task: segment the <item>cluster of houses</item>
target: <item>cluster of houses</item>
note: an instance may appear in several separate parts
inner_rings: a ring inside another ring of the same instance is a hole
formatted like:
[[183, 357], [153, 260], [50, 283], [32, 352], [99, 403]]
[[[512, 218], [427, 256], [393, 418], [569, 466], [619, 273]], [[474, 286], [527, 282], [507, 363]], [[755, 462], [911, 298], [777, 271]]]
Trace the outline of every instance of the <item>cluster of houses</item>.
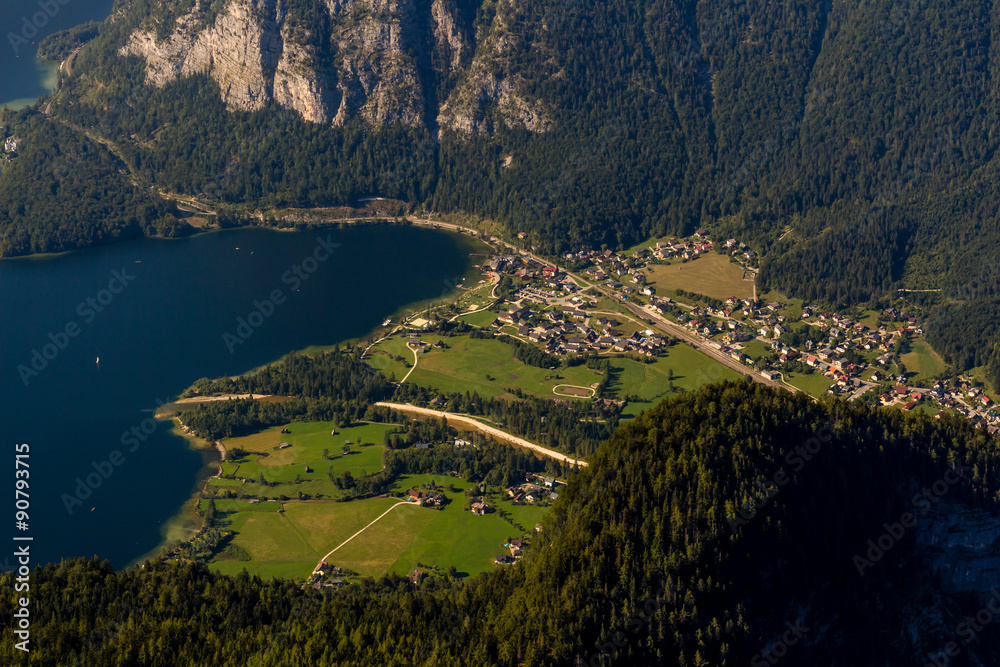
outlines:
[[[525, 281], [536, 281], [545, 288], [564, 293], [572, 293], [580, 290], [579, 286], [563, 271], [554, 266], [545, 264], [529, 256], [508, 254], [493, 256], [484, 267], [489, 275], [496, 275], [507, 273]], [[539, 296], [552, 296], [543, 294]]]
[[309, 582], [312, 587], [316, 590], [320, 590], [323, 588], [337, 588], [342, 586], [346, 583], [343, 578], [344, 572], [340, 567], [331, 565], [324, 560], [311, 576]]
[[[906, 387], [906, 378], [889, 374], [898, 338], [924, 334], [917, 316], [888, 307], [881, 318], [894, 325], [873, 327], [836, 313], [817, 312], [805, 305], [800, 320], [823, 332], [819, 340], [805, 340], [798, 349], [788, 344], [784, 334], [792, 329], [784, 304], [731, 297], [721, 306], [690, 307], [657, 295], [642, 270], [649, 261], [692, 260], [716, 248], [705, 229], [698, 229], [692, 237], [662, 239], [647, 249], [639, 249], [629, 254], [585, 249], [563, 255], [568, 262], [590, 264], [585, 273], [593, 280], [602, 282], [624, 300], [644, 296], [649, 310], [675, 319], [716, 349], [770, 379], [782, 380], [782, 369], [801, 370], [803, 365], [832, 379], [831, 393], [851, 392], [853, 398], [882, 383], [893, 383], [907, 392], [901, 396], [895, 388], [880, 397], [880, 402], [911, 409], [928, 398], [962, 413], [992, 429], [1000, 425], [1000, 417], [987, 396], [971, 394], [960, 386], [927, 388]], [[620, 322], [589, 316], [582, 307], [565, 307], [562, 312], [547, 311], [538, 316], [522, 302], [500, 314], [493, 327], [516, 327], [518, 337], [543, 346], [546, 352], [557, 355], [593, 351], [638, 352], [654, 357], [667, 342], [664, 336], [649, 330], [625, 336], [615, 330]], [[577, 286], [558, 269], [528, 257], [503, 255], [492, 258], [488, 265], [491, 271], [512, 273], [528, 281], [544, 280], [547, 288], [568, 292], [567, 285]], [[746, 266], [753, 264], [758, 255], [745, 244], [729, 238], [721, 245]], [[550, 303], [553, 297], [534, 284], [520, 289], [518, 298]], [[770, 353], [755, 360], [746, 354], [745, 344], [755, 339], [767, 343]]]
[[428, 351], [431, 349], [442, 349], [445, 347], [442, 341], [438, 340], [433, 343], [421, 340], [418, 336], [411, 336], [408, 340], [407, 344], [409, 348], [419, 353], [423, 353]]
[[517, 504], [528, 503], [535, 503], [547, 498], [551, 500], [557, 499], [559, 495], [555, 488], [557, 482], [553, 477], [545, 476], [538, 476], [534, 478], [529, 477], [525, 483], [508, 487], [506, 493], [513, 503]]
[[615, 329], [622, 324], [618, 320], [602, 316], [592, 317], [585, 311], [579, 308], [566, 307], [562, 312], [548, 311], [535, 318], [528, 307], [512, 304], [507, 312], [500, 314], [492, 325], [497, 328], [507, 325], [517, 327], [517, 335], [531, 342], [543, 344], [546, 353], [558, 355], [596, 351], [638, 352], [654, 357], [667, 343], [666, 337], [651, 330], [624, 335]]
[[[695, 259], [702, 254], [712, 250], [713, 244], [708, 238], [708, 232], [702, 228], [696, 231], [693, 239], [682, 239], [672, 238], [659, 241], [648, 252], [650, 256], [660, 260], [666, 260], [676, 257], [680, 257], [684, 259]], [[646, 252], [639, 250], [639, 257], [645, 256]]]
[[[882, 394], [879, 398], [879, 403], [884, 406], [897, 405], [907, 411], [912, 410], [923, 401], [931, 400], [972, 420], [979, 427], [986, 428], [991, 434], [1000, 431], [1000, 412], [992, 399], [979, 388], [966, 381], [957, 381], [950, 386], [938, 380], [931, 389], [923, 389], [899, 385], [894, 386], [891, 390]], [[939, 419], [948, 413], [941, 409], [934, 417]]]
[[445, 495], [434, 490], [423, 490], [415, 488], [411, 488], [406, 493], [405, 500], [423, 506], [431, 506], [440, 507], [444, 505], [446, 501]]

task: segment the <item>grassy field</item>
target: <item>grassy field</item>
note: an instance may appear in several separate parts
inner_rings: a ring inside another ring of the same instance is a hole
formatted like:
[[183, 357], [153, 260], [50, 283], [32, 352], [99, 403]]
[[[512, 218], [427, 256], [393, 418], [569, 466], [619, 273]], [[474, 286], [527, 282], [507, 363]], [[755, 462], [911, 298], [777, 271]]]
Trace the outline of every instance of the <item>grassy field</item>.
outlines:
[[829, 387], [834, 384], [834, 380], [819, 373], [809, 374], [797, 374], [789, 372], [783, 372], [784, 379], [790, 384], [815, 397], [819, 397], [824, 395]]
[[613, 397], [623, 397], [627, 395], [636, 395], [645, 400], [652, 401], [658, 399], [671, 392], [669, 376], [672, 372], [674, 391], [681, 390], [692, 391], [705, 384], [722, 380], [739, 379], [741, 375], [716, 361], [705, 356], [690, 346], [683, 344], [677, 344], [669, 348], [667, 355], [658, 357], [654, 363], [648, 364], [631, 359], [617, 358], [611, 359], [613, 371], [609, 391]]
[[650, 284], [664, 290], [675, 290], [680, 289], [719, 299], [726, 299], [731, 296], [750, 298], [753, 294], [753, 282], [743, 280], [743, 269], [740, 265], [731, 263], [728, 256], [712, 253], [708, 253], [697, 259], [686, 263], [649, 265], [648, 270]]
[[[451, 502], [441, 510], [401, 504], [331, 556], [329, 562], [365, 576], [377, 577], [391, 572], [405, 574], [419, 567], [435, 565], [442, 569], [454, 566], [462, 575], [474, 575], [493, 568], [493, 557], [503, 552], [502, 544], [509, 538], [520, 536], [521, 532], [495, 514], [477, 516], [466, 510], [466, 491], [473, 483], [448, 476], [414, 475], [400, 477], [392, 486], [393, 491], [404, 491], [414, 486], [435, 482]], [[217, 559], [209, 565], [213, 569], [230, 575], [245, 570], [262, 577], [302, 578], [308, 576], [321, 558], [399, 502], [397, 498], [373, 498], [348, 502], [251, 502], [240, 500], [215, 499], [215, 504], [222, 528], [236, 532], [233, 543], [250, 553], [250, 561]], [[530, 532], [548, 509], [539, 507], [514, 505], [494, 494], [492, 504], [501, 506], [519, 526]]]
[[[652, 365], [630, 359], [612, 359], [612, 378], [607, 388], [612, 397], [623, 398], [627, 395], [639, 396], [642, 401], [630, 401], [623, 411], [623, 417], [634, 417], [640, 412], [653, 406], [665, 397], [684, 391], [692, 391], [705, 384], [725, 380], [739, 379], [742, 375], [711, 359], [685, 344], [677, 344], [669, 348], [668, 355], [659, 357]], [[669, 377], [673, 373], [672, 389]]]
[[[347, 470], [357, 477], [382, 470], [384, 434], [395, 430], [395, 425], [377, 424], [358, 424], [337, 430], [338, 436], [331, 435], [336, 426], [330, 422], [303, 422], [284, 425], [291, 433], [280, 434], [281, 427], [274, 427], [253, 435], [224, 441], [227, 450], [239, 448], [248, 452], [243, 458], [225, 461], [223, 473], [257, 482], [262, 475], [265, 481], [276, 486], [262, 486], [258, 483], [242, 484], [239, 480], [213, 479], [209, 485], [218, 488], [238, 488], [240, 492], [260, 498], [298, 497], [299, 491], [314, 497], [334, 497], [341, 495], [327, 474], [332, 470], [337, 477]], [[347, 441], [351, 441], [351, 451], [345, 454], [342, 449]], [[281, 442], [291, 443], [291, 448], [276, 449]], [[324, 449], [328, 458], [324, 458]]]
[[[246, 569], [253, 574], [265, 577], [307, 577], [326, 553], [352, 535], [398, 501], [394, 499], [382, 498], [348, 503], [318, 502], [297, 502], [284, 504], [284, 512], [262, 511], [256, 508], [269, 507], [278, 503], [261, 503], [248, 509], [227, 515], [222, 521], [223, 527], [238, 533], [232, 543], [245, 549], [251, 556], [251, 561], [222, 560], [212, 561], [210, 568], [230, 575]], [[217, 510], [221, 510], [220, 501], [216, 501]]]
[[[447, 345], [447, 349], [435, 349], [419, 355], [417, 367], [407, 381], [423, 386], [449, 392], [476, 391], [485, 396], [495, 397], [507, 393], [507, 388], [519, 388], [528, 394], [544, 397], [553, 397], [553, 387], [560, 384], [572, 384], [586, 387], [601, 380], [601, 376], [583, 366], [551, 371], [524, 364], [514, 358], [513, 348], [509, 345], [493, 339], [473, 339], [466, 336], [442, 337], [435, 335], [424, 335], [421, 339], [431, 343], [440, 339]], [[383, 340], [379, 347], [392, 342]]]
[[909, 373], [916, 373], [917, 381], [937, 375], [945, 369], [945, 364], [943, 360], [924, 339], [918, 338], [911, 343], [911, 351], [901, 356], [902, 361]]
[[461, 316], [456, 319], [474, 326], [485, 328], [490, 327], [492, 323], [498, 316], [498, 314], [489, 310], [485, 310], [479, 312]]
[[742, 351], [748, 356], [756, 360], [769, 355], [772, 351], [770, 346], [765, 342], [757, 340], [753, 340], [744, 344]]
[[[373, 368], [381, 372], [388, 377], [398, 381], [405, 377], [413, 362], [413, 353], [407, 346], [407, 337], [396, 336], [383, 341], [372, 347], [365, 356], [365, 361]], [[403, 358], [401, 362], [398, 357]]]
[[517, 537], [518, 531], [494, 514], [477, 516], [466, 510], [464, 491], [473, 485], [469, 482], [446, 476], [415, 475], [401, 477], [392, 488], [400, 491], [433, 481], [442, 486], [453, 485], [456, 490], [443, 492], [452, 501], [441, 510], [410, 506], [400, 507], [386, 516], [360, 536], [336, 552], [330, 559], [331, 563], [370, 576], [379, 576], [390, 572], [406, 574], [417, 568], [418, 564], [435, 565], [443, 569], [453, 566], [462, 574], [474, 575], [492, 568], [492, 559], [502, 552], [502, 544], [510, 537]]

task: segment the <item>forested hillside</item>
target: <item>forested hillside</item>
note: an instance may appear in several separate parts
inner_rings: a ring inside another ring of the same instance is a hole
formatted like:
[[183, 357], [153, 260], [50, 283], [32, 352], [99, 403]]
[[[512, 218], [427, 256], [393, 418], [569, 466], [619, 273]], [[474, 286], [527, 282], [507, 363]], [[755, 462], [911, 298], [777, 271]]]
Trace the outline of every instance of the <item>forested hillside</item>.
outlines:
[[[959, 420], [938, 420], [837, 402], [821, 404], [749, 383], [735, 382], [712, 386], [662, 403], [619, 430], [596, 454], [590, 467], [571, 478], [525, 558], [517, 565], [467, 581], [417, 586], [396, 577], [321, 594], [286, 583], [215, 575], [199, 567], [160, 562], [118, 573], [96, 561], [75, 560], [34, 570], [31, 663], [37, 664], [252, 665], [712, 665], [781, 664], [796, 665], [921, 665], [951, 641], [962, 642], [961, 619], [985, 607], [989, 580], [958, 593], [929, 565], [921, 540], [938, 519], [926, 506], [946, 505], [959, 515], [979, 506], [994, 511], [1000, 481], [994, 468], [997, 440]], [[994, 664], [1000, 634], [989, 624], [960, 645], [958, 664]], [[956, 565], [973, 572], [983, 564], [971, 543]], [[873, 562], [858, 561], [876, 539], [886, 548]], [[0, 649], [4, 664], [23, 664], [8, 641]], [[12, 619], [14, 600], [0, 599], [0, 617]], [[887, 526], [904, 523], [888, 544], [881, 540]]]
[[[849, 2], [685, 0], [425, 0], [407, 4], [172, 0], [122, 0], [97, 37], [81, 50], [49, 109], [53, 117], [113, 141], [132, 174], [159, 187], [249, 208], [347, 203], [372, 193], [440, 212], [462, 210], [499, 220], [542, 252], [555, 254], [581, 245], [623, 247], [653, 235], [678, 234], [705, 225], [722, 238], [735, 237], [763, 254], [758, 285], [841, 306], [907, 288], [937, 289], [940, 304], [964, 302], [973, 312], [993, 312], [998, 304], [998, 133], [1000, 12], [993, 1]], [[951, 331], [928, 332], [951, 362], [964, 357], [949, 340], [985, 349], [996, 339], [983, 331]], [[56, 212], [39, 208], [29, 221], [41, 236], [62, 236], [83, 246], [96, 240], [79, 228], [60, 229]], [[6, 255], [57, 244], [28, 243], [8, 201], [8, 222], [0, 216]], [[116, 207], [130, 221], [137, 215], [125, 201]]]

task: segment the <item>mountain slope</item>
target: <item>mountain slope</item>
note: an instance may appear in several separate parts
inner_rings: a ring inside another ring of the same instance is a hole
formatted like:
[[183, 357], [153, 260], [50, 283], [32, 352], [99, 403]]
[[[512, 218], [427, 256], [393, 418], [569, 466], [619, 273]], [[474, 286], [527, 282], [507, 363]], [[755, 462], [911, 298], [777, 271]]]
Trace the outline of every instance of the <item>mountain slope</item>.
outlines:
[[[741, 382], [717, 385], [665, 402], [619, 430], [599, 451], [589, 468], [572, 479], [522, 562], [463, 584], [415, 588], [403, 578], [371, 582], [323, 596], [288, 585], [214, 575], [194, 566], [160, 563], [116, 574], [97, 562], [74, 561], [36, 571], [33, 591], [41, 614], [32, 625], [39, 648], [34, 660], [67, 662], [74, 654], [104, 665], [114, 659], [141, 664], [628, 665], [722, 665], [782, 663], [792, 665], [870, 665], [921, 664], [953, 640], [961, 650], [954, 664], [995, 665], [999, 634], [989, 624], [970, 634], [962, 619], [986, 607], [999, 582], [993, 552], [1000, 529], [997, 513], [996, 440], [960, 421], [942, 421], [840, 403], [818, 405], [784, 392]], [[0, 611], [11, 619], [13, 600], [4, 599]], [[951, 545], [944, 552], [938, 545], [945, 534]], [[2, 656], [14, 660], [9, 642]]]

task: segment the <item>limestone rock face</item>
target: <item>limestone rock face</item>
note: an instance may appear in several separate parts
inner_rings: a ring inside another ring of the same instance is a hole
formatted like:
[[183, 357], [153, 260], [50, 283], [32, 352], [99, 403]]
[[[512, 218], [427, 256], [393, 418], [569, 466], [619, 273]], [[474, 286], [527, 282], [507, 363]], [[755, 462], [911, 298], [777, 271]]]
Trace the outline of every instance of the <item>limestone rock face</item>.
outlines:
[[[186, 75], [207, 74], [218, 83], [223, 101], [230, 110], [253, 111], [273, 103], [296, 112], [309, 122], [341, 125], [358, 117], [373, 126], [392, 124], [414, 127], [431, 126], [430, 120], [463, 133], [487, 132], [498, 126], [523, 126], [534, 131], [544, 131], [548, 123], [537, 104], [520, 94], [518, 77], [495, 74], [508, 68], [505, 56], [511, 45], [503, 33], [510, 13], [499, 12], [477, 48], [467, 25], [463, 24], [454, 0], [434, 0], [419, 11], [414, 0], [315, 0], [307, 15], [297, 15], [284, 0], [229, 0], [214, 14], [209, 14], [211, 0], [199, 0], [188, 13], [179, 17], [167, 37], [159, 40], [153, 27], [134, 31], [120, 50], [122, 56], [137, 56], [146, 62], [146, 82], [159, 87]], [[428, 92], [441, 76], [460, 82], [437, 109], [427, 107]], [[424, 56], [427, 48], [435, 50], [434, 68]]]
[[277, 3], [273, 0], [248, 0], [227, 4], [210, 28], [197, 30], [207, 3], [201, 1], [192, 12], [178, 19], [175, 32], [165, 41], [158, 42], [154, 31], [135, 32], [121, 51], [123, 55], [138, 55], [147, 61], [147, 82], [160, 87], [178, 77], [207, 72], [219, 83], [223, 99], [229, 107], [242, 110], [254, 110], [262, 107], [272, 100], [271, 74], [282, 52], [282, 39], [278, 26]]
[[529, 100], [520, 93], [522, 82], [511, 62], [513, 54], [534, 47], [523, 43], [517, 35], [515, 14], [516, 8], [514, 0], [499, 0], [493, 23], [481, 38], [462, 84], [455, 89], [441, 108], [437, 120], [440, 125], [467, 134], [490, 133], [499, 126], [510, 128], [521, 126], [533, 132], [545, 132], [550, 124], [538, 103]]
[[934, 505], [917, 523], [917, 542], [932, 570], [938, 574], [944, 590], [950, 593], [985, 593], [992, 590], [1000, 590], [1000, 519], [983, 510], [969, 508], [957, 502], [942, 500]]

